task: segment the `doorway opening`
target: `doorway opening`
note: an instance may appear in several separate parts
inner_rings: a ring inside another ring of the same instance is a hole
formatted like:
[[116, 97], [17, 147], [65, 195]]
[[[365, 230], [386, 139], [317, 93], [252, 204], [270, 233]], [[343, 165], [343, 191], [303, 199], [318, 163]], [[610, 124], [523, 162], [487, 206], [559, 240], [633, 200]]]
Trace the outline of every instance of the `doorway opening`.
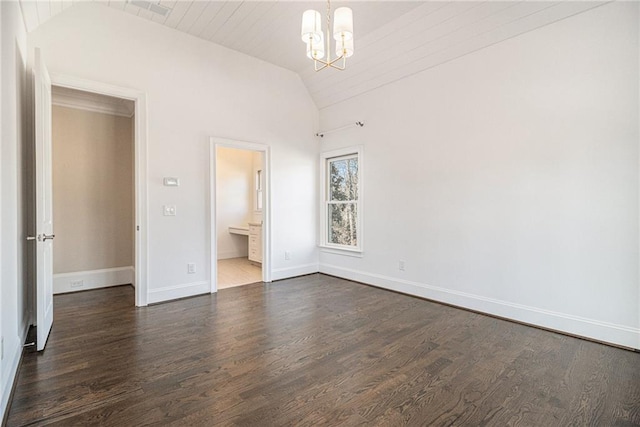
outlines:
[[216, 139], [211, 140], [211, 241], [211, 271], [212, 291], [259, 282], [269, 282], [269, 176], [268, 147], [263, 145], [238, 141]]
[[53, 85], [52, 90], [52, 154], [53, 214], [56, 238], [53, 247], [53, 294], [59, 294], [122, 285], [135, 285], [135, 143], [135, 101]]
[[[131, 230], [134, 236], [133, 241], [133, 277], [132, 284], [135, 289], [135, 306], [144, 306], [148, 305], [148, 291], [147, 276], [148, 272], [147, 257], [148, 250], [147, 225], [148, 220], [147, 193], [147, 116], [146, 93], [133, 89], [120, 87], [67, 75], [51, 73], [51, 85], [56, 87], [56, 91], [64, 90], [75, 91], [87, 97], [102, 96], [116, 103], [127, 105], [129, 109], [133, 104], [133, 112], [131, 116], [132, 148], [132, 199], [133, 221]], [[113, 275], [127, 275], [131, 273], [122, 270], [107, 272]], [[113, 278], [115, 282], [122, 281], [121, 276]], [[94, 238], [93, 234], [84, 237], [88, 239]], [[97, 209], [100, 215], [101, 210]]]
[[[146, 155], [147, 124], [146, 117], [146, 95], [142, 92], [63, 75], [49, 73], [44, 63], [40, 49], [36, 47], [33, 71], [34, 80], [33, 89], [33, 142], [32, 151], [27, 155], [29, 167], [34, 166], [31, 175], [34, 179], [33, 191], [29, 201], [33, 204], [33, 217], [29, 219], [27, 240], [34, 241], [35, 245], [32, 250], [28, 250], [27, 263], [34, 276], [30, 276], [34, 284], [32, 325], [36, 326], [37, 334], [37, 351], [44, 350], [53, 322], [53, 278], [53, 241], [55, 237], [53, 226], [53, 210], [52, 99], [52, 86], [124, 99], [134, 102], [133, 138], [133, 167], [134, 193], [132, 205], [135, 209], [134, 254], [134, 271], [132, 283], [135, 289], [135, 306], [146, 306], [148, 301], [147, 282], [147, 200]], [[84, 239], [91, 239], [94, 233], [92, 229], [85, 234]], [[83, 287], [85, 281], [76, 281], [75, 287]]]

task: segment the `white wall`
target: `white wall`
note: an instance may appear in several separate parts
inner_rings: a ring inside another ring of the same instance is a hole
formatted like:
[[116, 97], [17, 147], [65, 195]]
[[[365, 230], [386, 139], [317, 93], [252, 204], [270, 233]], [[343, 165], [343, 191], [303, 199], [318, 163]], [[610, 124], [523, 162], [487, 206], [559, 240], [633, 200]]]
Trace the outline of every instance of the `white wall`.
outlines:
[[56, 242], [53, 255], [53, 268], [54, 276], [61, 273], [84, 272], [121, 267], [132, 267], [134, 263], [133, 244], [134, 223], [133, 200], [133, 118], [54, 105], [52, 109], [53, 187], [53, 217], [55, 221]]
[[[209, 289], [209, 251], [207, 215], [209, 137], [213, 136], [270, 144], [272, 158], [272, 197], [273, 270], [276, 278], [295, 274], [301, 270], [317, 270], [317, 250], [315, 246], [317, 146], [311, 131], [317, 127], [317, 111], [299, 77], [294, 73], [247, 56], [99, 4], [78, 3], [29, 34], [29, 48], [40, 47], [50, 71], [145, 91], [148, 99], [149, 289], [149, 302], [204, 292]], [[163, 176], [180, 177], [181, 187], [162, 187]], [[164, 204], [177, 204], [177, 217], [166, 217], [161, 214]], [[197, 274], [186, 274], [189, 261], [197, 264]], [[284, 261], [285, 249], [296, 254], [292, 261]]]
[[134, 260], [134, 232], [133, 119], [129, 117], [72, 107], [53, 105], [52, 112], [53, 178], [53, 214], [56, 238], [53, 254], [53, 286], [54, 294], [133, 283], [135, 279]]
[[1, 65], [0, 82], [0, 126], [1, 134], [0, 157], [0, 208], [0, 280], [0, 333], [3, 340], [3, 356], [0, 361], [0, 420], [4, 415], [29, 322], [24, 262], [26, 248], [24, 230], [25, 199], [23, 191], [24, 181], [23, 152], [25, 148], [26, 84], [26, 34], [20, 9], [17, 2], [0, 2]]
[[[638, 3], [611, 3], [509, 40], [322, 110], [321, 129], [329, 129], [362, 119], [366, 127], [327, 135], [322, 141], [322, 150], [360, 144], [365, 146], [364, 257], [359, 258], [320, 253], [321, 271], [445, 302], [630, 347], [640, 348], [639, 289], [639, 174], [639, 68]], [[406, 272], [398, 271], [398, 260], [406, 260]]]
[[248, 256], [248, 240], [247, 236], [228, 233], [228, 227], [247, 225], [252, 219], [252, 209], [253, 151], [242, 150], [218, 146], [216, 156], [216, 200], [217, 252], [217, 259], [226, 259]]

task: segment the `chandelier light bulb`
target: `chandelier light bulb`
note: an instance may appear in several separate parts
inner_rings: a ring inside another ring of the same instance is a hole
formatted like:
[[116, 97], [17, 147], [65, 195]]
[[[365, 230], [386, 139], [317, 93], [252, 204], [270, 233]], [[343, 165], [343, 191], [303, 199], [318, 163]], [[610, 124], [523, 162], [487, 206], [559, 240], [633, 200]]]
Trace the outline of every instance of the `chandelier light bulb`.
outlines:
[[352, 37], [351, 39], [342, 41], [342, 40], [336, 42], [336, 56], [339, 57], [344, 55], [345, 58], [351, 57], [354, 52], [354, 41]]
[[321, 16], [319, 12], [314, 10], [308, 10], [304, 12], [302, 20], [301, 37], [303, 42], [308, 43], [311, 37], [316, 43], [320, 40], [322, 32], [321, 23]]
[[334, 15], [334, 27], [333, 35], [335, 40], [349, 40], [353, 39], [353, 17], [352, 10], [347, 7], [341, 7], [336, 9]]

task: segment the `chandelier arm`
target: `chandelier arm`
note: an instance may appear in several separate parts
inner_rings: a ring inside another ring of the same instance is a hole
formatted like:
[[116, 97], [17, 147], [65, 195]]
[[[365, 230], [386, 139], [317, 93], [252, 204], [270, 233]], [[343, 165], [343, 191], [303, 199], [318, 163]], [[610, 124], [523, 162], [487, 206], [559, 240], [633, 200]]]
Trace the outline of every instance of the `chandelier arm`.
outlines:
[[[341, 70], [341, 71], [346, 69], [346, 59], [343, 55], [333, 60], [329, 65], [329, 67], [336, 69]], [[341, 66], [337, 65], [334, 64], [340, 60], [341, 58], [342, 60], [342, 64]]]
[[[314, 70], [317, 72], [330, 66], [329, 65], [329, 64], [324, 61], [320, 60], [314, 60]], [[318, 68], [318, 63], [324, 64], [322, 66]]]
[[336, 59], [336, 63], [339, 59], [342, 59], [342, 65], [340, 66], [335, 66], [334, 64], [333, 68], [335, 68], [339, 70], [345, 70], [346, 68], [346, 57], [343, 52], [343, 55], [339, 58]]
[[335, 64], [341, 60], [344, 62], [344, 55], [342, 55], [330, 61], [329, 65], [333, 67], [334, 68], [338, 68]]
[[[314, 70], [319, 71], [323, 69], [328, 67], [340, 70], [346, 70], [346, 57], [344, 54], [340, 56], [329, 61], [325, 61], [321, 59], [314, 59]], [[335, 64], [340, 61], [342, 61], [342, 65], [337, 65]], [[318, 63], [322, 64], [322, 66], [318, 68]]]

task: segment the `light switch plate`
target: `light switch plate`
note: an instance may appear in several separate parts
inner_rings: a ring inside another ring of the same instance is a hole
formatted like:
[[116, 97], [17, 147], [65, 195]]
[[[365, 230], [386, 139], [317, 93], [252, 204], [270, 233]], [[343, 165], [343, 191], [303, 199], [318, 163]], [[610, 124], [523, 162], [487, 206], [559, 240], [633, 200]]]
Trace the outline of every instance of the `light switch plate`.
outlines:
[[176, 216], [176, 205], [164, 205], [163, 208], [163, 215], [166, 216]]
[[163, 182], [165, 187], [166, 186], [179, 186], [180, 184], [179, 178], [175, 177], [164, 177]]

